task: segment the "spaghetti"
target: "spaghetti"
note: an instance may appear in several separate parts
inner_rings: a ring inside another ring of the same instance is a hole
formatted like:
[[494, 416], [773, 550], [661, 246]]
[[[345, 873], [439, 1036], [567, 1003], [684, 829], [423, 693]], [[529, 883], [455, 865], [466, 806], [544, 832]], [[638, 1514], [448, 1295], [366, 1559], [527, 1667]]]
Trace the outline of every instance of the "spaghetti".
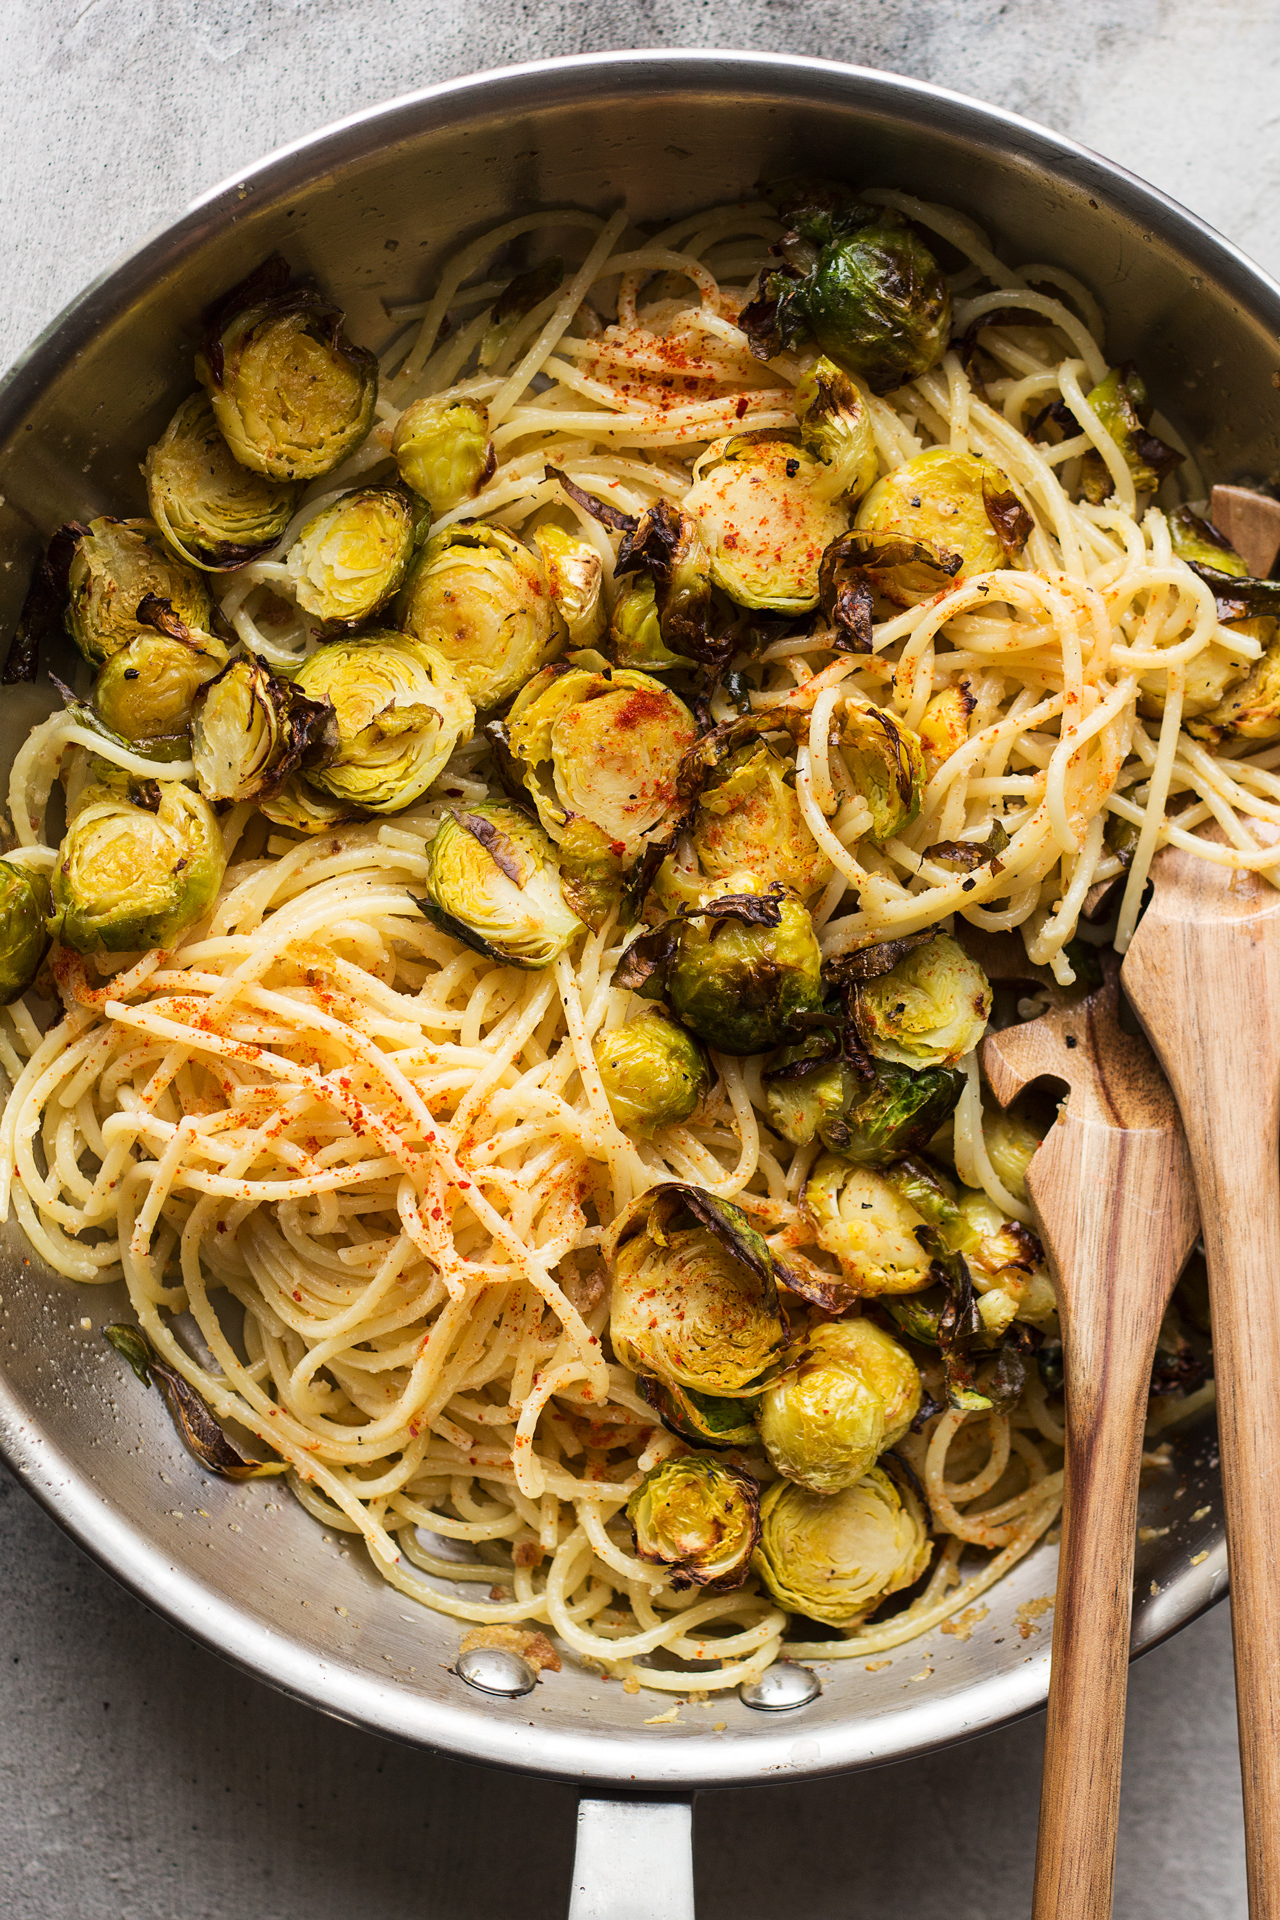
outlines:
[[[222, 816], [230, 865], [214, 911], [171, 949], [132, 957], [119, 971], [56, 948], [63, 1017], [45, 1033], [24, 1000], [0, 1016], [0, 1057], [14, 1085], [0, 1124], [0, 1199], [53, 1270], [85, 1283], [123, 1279], [153, 1347], [214, 1409], [288, 1462], [292, 1490], [324, 1526], [359, 1536], [387, 1581], [431, 1609], [467, 1623], [547, 1626], [577, 1656], [651, 1689], [734, 1687], [779, 1656], [789, 1619], [754, 1579], [728, 1594], [682, 1590], [634, 1552], [623, 1508], [646, 1474], [681, 1447], [609, 1352], [601, 1241], [621, 1208], [658, 1181], [684, 1181], [740, 1205], [786, 1258], [815, 1255], [803, 1187], [818, 1148], [791, 1146], [770, 1128], [759, 1057], [714, 1056], [714, 1088], [691, 1119], [641, 1140], [615, 1123], [592, 1047], [635, 1009], [614, 978], [629, 936], [615, 914], [540, 973], [499, 966], [432, 926], [416, 908], [441, 814], [498, 790], [483, 738], [464, 745], [424, 800], [406, 812], [301, 839], [239, 804]], [[797, 801], [827, 871], [812, 910], [827, 958], [964, 917], [985, 930], [1021, 929], [1030, 961], [1072, 982], [1071, 944], [1088, 890], [1125, 872], [1107, 824], [1133, 830], [1116, 943], [1131, 933], [1152, 855], [1169, 840], [1274, 879], [1280, 851], [1254, 833], [1280, 816], [1280, 747], [1207, 746], [1180, 726], [1187, 677], [1211, 646], [1245, 666], [1263, 652], [1257, 637], [1220, 625], [1211, 589], [1173, 554], [1165, 512], [1139, 504], [1123, 451], [1085, 395], [1106, 373], [1098, 313], [1086, 289], [1051, 267], [1004, 268], [981, 233], [957, 214], [890, 193], [870, 196], [938, 235], [970, 263], [953, 278], [958, 333], [975, 328], [994, 372], [978, 390], [957, 351], [885, 400], [866, 395], [882, 474], [933, 445], [978, 454], [1003, 470], [1034, 523], [1023, 557], [875, 622], [870, 653], [843, 653], [823, 620], [763, 644], [751, 706], [792, 728]], [[464, 249], [382, 359], [376, 428], [359, 451], [313, 487], [274, 553], [231, 574], [221, 610], [244, 648], [275, 667], [297, 666], [314, 641], [283, 562], [301, 523], [386, 459], [399, 413], [426, 394], [485, 402], [498, 461], [479, 495], [435, 523], [477, 518], [518, 531], [567, 514], [613, 574], [619, 539], [546, 472], [551, 466], [630, 516], [689, 493], [692, 461], [719, 436], [793, 426], [804, 355], [753, 358], [737, 320], [781, 228], [769, 206], [752, 203], [691, 215], [651, 238], [628, 232], [626, 217], [549, 212], [512, 221]], [[1045, 1534], [1061, 1505], [1062, 1417], [1034, 1372], [1012, 1413], [939, 1411], [902, 1442], [944, 1546], [903, 1611], [787, 1650], [832, 1659], [891, 1648], [969, 1604]], [[875, 848], [838, 739], [846, 703], [878, 704], [916, 728], [938, 692], [963, 686], [970, 712], [963, 740], [931, 768], [917, 820]], [[9, 800], [21, 861], [51, 863], [43, 819], [54, 779], [79, 748], [114, 757], [68, 713], [37, 729], [15, 763]], [[484, 368], [475, 362], [504, 280], [482, 276], [513, 241], [578, 239], [581, 264], [515, 324]], [[1016, 1221], [1028, 1214], [991, 1164], [973, 1055], [954, 1135], [958, 1173]], [[997, 864], [949, 872], [936, 843], [980, 839], [998, 818], [1008, 839]], [[1036, 442], [1028, 423], [1061, 401], [1078, 429], [1054, 447]], [[1104, 506], [1080, 497], [1080, 465], [1093, 452], [1114, 483]], [[1230, 842], [1206, 847], [1193, 830], [1212, 817]], [[139, 778], [160, 770], [137, 753], [116, 759]], [[712, 720], [735, 711], [716, 690]]]

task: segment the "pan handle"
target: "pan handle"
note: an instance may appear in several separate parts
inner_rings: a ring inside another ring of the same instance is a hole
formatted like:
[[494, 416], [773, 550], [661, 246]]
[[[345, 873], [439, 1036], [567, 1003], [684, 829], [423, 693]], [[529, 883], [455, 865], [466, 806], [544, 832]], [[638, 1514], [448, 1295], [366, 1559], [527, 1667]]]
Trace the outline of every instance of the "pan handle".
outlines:
[[692, 1850], [692, 1795], [645, 1796], [621, 1795], [583, 1797], [579, 1800], [576, 1848], [568, 1920], [695, 1920]]

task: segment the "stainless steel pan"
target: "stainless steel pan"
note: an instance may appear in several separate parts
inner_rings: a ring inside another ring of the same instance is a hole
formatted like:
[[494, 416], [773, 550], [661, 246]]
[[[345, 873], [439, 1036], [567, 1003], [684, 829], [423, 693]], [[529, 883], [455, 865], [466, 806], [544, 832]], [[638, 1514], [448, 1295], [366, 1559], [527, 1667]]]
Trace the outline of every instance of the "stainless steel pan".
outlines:
[[[430, 89], [349, 119], [285, 150], [211, 193], [78, 297], [0, 386], [0, 615], [10, 629], [40, 540], [61, 520], [142, 506], [137, 460], [187, 389], [197, 316], [207, 301], [276, 247], [333, 291], [359, 340], [387, 335], [382, 300], [416, 296], [457, 240], [518, 210], [567, 201], [607, 210], [626, 198], [637, 218], [673, 215], [732, 196], [764, 175], [801, 169], [913, 190], [966, 209], [994, 231], [1008, 259], [1053, 261], [1079, 275], [1103, 301], [1111, 359], [1137, 356], [1160, 404], [1203, 453], [1208, 479], [1265, 478], [1280, 470], [1280, 291], [1241, 255], [1174, 204], [1093, 154], [1005, 113], [915, 82], [835, 64], [741, 53], [660, 52], [593, 56], [520, 67]], [[1049, 1632], [1018, 1609], [1054, 1589], [1054, 1548], [1044, 1545], [989, 1596], [989, 1614], [966, 1638], [931, 1635], [898, 1651], [887, 1668], [832, 1664], [814, 1701], [789, 1712], [755, 1712], [735, 1698], [682, 1708], [677, 1724], [646, 1725], [667, 1703], [571, 1667], [519, 1700], [480, 1696], [452, 1672], [458, 1627], [410, 1605], [268, 1483], [245, 1488], [207, 1481], [178, 1444], [155, 1394], [143, 1394], [100, 1337], [122, 1300], [48, 1276], [13, 1229], [0, 1252], [0, 1449], [28, 1487], [83, 1546], [160, 1613], [243, 1668], [333, 1715], [410, 1742], [586, 1784], [572, 1916], [680, 1920], [692, 1913], [688, 1803], [692, 1789], [865, 1768], [958, 1741], [1037, 1708], [1046, 1698]], [[1139, 1550], [1134, 1650], [1150, 1647], [1223, 1595], [1227, 1576], [1212, 1427], [1175, 1442], [1175, 1466], [1150, 1478], [1143, 1521], [1172, 1531]], [[5, 690], [0, 735], [5, 760], [53, 698], [48, 688]]]

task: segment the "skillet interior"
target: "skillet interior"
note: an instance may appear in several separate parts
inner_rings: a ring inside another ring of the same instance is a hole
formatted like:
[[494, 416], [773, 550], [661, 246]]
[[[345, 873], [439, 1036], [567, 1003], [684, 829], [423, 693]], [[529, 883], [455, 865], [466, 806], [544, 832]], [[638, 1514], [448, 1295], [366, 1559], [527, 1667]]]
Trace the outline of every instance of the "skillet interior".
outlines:
[[[690, 52], [590, 57], [514, 69], [434, 89], [357, 117], [286, 150], [208, 196], [72, 303], [0, 387], [0, 616], [11, 629], [39, 543], [63, 519], [142, 508], [138, 460], [191, 385], [190, 360], [202, 306], [276, 247], [345, 305], [353, 337], [379, 345], [390, 332], [381, 301], [416, 297], [458, 241], [518, 211], [565, 202], [609, 210], [625, 196], [637, 218], [671, 216], [731, 197], [764, 175], [802, 169], [917, 191], [975, 214], [1010, 261], [1048, 260], [1076, 272], [1103, 302], [1110, 359], [1138, 356], [1157, 402], [1201, 452], [1208, 480], [1266, 477], [1280, 469], [1280, 394], [1273, 385], [1280, 293], [1250, 264], [1170, 202], [1081, 149], [990, 108], [896, 77], [800, 59]], [[1017, 1610], [1054, 1590], [1056, 1552], [1043, 1545], [992, 1593], [969, 1638], [929, 1634], [870, 1674], [859, 1661], [826, 1669], [822, 1698], [793, 1716], [754, 1715], [731, 1696], [681, 1710], [679, 1725], [643, 1725], [669, 1702], [569, 1667], [520, 1702], [481, 1699], [449, 1671], [460, 1628], [411, 1605], [269, 1483], [240, 1487], [208, 1480], [178, 1443], [156, 1394], [144, 1394], [99, 1334], [123, 1307], [123, 1289], [87, 1290], [45, 1273], [13, 1227], [0, 1247], [0, 1446], [18, 1474], [70, 1532], [140, 1596], [213, 1649], [312, 1704], [377, 1731], [478, 1759], [576, 1778], [676, 1787], [794, 1777], [905, 1757], [985, 1730], [1040, 1705], [1047, 1694], [1049, 1621]], [[1225, 1593], [1226, 1563], [1212, 1426], [1175, 1441], [1175, 1465], [1145, 1487], [1143, 1523], [1171, 1531], [1139, 1549], [1133, 1644], [1141, 1651]], [[0, 703], [0, 754], [6, 766], [27, 730], [56, 700], [45, 681]]]

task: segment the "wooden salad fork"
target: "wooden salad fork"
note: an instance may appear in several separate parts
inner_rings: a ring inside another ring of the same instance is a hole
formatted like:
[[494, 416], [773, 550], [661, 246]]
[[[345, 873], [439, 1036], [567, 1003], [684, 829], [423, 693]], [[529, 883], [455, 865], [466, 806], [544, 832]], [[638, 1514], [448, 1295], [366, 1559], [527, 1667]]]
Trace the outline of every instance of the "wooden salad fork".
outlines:
[[[1131, 1618], [1139, 1476], [1151, 1370], [1161, 1321], [1197, 1232], [1197, 1217], [1189, 1161], [1174, 1098], [1146, 1041], [1123, 1030], [1118, 1021], [1119, 959], [1102, 949], [1103, 985], [1081, 1000], [1054, 991], [1055, 1006], [1033, 1021], [988, 1035], [981, 1058], [991, 1089], [1003, 1107], [1032, 1082], [1047, 1076], [1069, 1087], [1057, 1120], [1030, 1163], [1026, 1184], [1059, 1299], [1068, 1399], [1065, 1488], [1035, 1880], [1034, 1920], [1108, 1920], [1112, 1903]], [[1026, 956], [1004, 968], [987, 952], [995, 977], [1027, 978]]]
[[1254, 1920], [1280, 1920], [1280, 1159], [1280, 894], [1266, 882], [1169, 846], [1152, 862], [1153, 895], [1124, 960], [1123, 983], [1179, 1100], [1200, 1207], [1210, 1289], [1220, 1451], [1227, 1530], [1250, 1914]]

